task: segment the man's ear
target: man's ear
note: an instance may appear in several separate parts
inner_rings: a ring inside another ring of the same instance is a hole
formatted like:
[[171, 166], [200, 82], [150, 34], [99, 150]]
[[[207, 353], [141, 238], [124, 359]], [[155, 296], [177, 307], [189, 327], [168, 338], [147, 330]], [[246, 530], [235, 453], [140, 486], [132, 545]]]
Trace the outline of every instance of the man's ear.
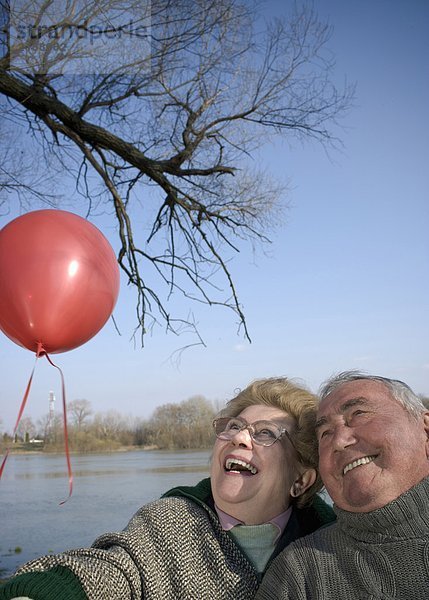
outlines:
[[[302, 495], [307, 489], [313, 485], [316, 479], [317, 475], [315, 468], [309, 468], [297, 477], [292, 486], [290, 490], [291, 497], [298, 497]], [[429, 418], [429, 412], [428, 414], [428, 420]], [[428, 422], [429, 425], [429, 419]]]
[[429, 411], [427, 411], [423, 414], [423, 418], [424, 430], [425, 430], [427, 439], [426, 440], [426, 455], [429, 461]]

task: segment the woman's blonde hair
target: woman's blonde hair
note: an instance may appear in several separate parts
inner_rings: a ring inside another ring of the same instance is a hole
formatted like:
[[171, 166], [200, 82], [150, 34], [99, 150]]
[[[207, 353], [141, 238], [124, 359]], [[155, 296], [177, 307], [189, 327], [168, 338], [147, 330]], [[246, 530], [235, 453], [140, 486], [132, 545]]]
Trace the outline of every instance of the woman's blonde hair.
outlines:
[[292, 417], [296, 423], [291, 435], [293, 444], [298, 456], [299, 463], [306, 468], [312, 468], [316, 470], [317, 476], [314, 484], [300, 496], [292, 499], [300, 507], [309, 503], [315, 494], [320, 491], [323, 485], [318, 472], [318, 446], [314, 428], [315, 426], [318, 403], [318, 398], [304, 387], [287, 378], [280, 377], [255, 380], [226, 404], [225, 408], [220, 412], [219, 416], [228, 416], [233, 417], [237, 416], [246, 408], [253, 405], [264, 405], [280, 409]]

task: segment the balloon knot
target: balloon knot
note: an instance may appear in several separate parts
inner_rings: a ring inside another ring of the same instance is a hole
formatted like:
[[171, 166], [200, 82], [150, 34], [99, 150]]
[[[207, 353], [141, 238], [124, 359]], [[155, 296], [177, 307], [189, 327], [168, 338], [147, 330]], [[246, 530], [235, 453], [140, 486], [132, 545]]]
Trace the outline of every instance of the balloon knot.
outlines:
[[46, 350], [43, 347], [43, 346], [42, 342], [37, 342], [37, 346], [36, 357], [38, 358], [47, 354]]

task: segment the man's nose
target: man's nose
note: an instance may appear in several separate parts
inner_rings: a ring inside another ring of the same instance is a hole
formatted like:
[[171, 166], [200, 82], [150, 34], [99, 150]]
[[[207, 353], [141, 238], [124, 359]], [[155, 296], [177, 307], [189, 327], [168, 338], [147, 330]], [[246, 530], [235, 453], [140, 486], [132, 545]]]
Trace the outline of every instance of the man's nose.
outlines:
[[332, 440], [332, 445], [334, 449], [340, 451], [356, 443], [356, 437], [353, 428], [344, 423], [336, 425], [334, 429]]

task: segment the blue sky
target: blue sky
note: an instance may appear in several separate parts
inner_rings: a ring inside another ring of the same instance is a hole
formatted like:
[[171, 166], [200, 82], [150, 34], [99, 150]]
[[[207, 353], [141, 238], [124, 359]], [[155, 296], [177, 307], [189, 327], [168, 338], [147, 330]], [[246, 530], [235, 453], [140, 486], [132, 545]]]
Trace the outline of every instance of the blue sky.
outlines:
[[[94, 339], [78, 349], [52, 357], [64, 372], [68, 399], [87, 398], [95, 411], [117, 410], [124, 414], [146, 417], [161, 403], [178, 402], [198, 393], [222, 403], [254, 378], [279, 375], [302, 379], [314, 392], [331, 373], [352, 367], [406, 381], [415, 391], [429, 396], [429, 232], [429, 123], [429, 4], [424, 0], [315, 0], [314, 5], [320, 16], [328, 19], [334, 28], [330, 46], [337, 60], [336, 77], [357, 83], [356, 104], [342, 123], [343, 150], [328, 153], [315, 144], [268, 144], [259, 157], [280, 180], [289, 181], [288, 208], [284, 224], [273, 234], [273, 242], [266, 253], [244, 251], [230, 264], [252, 337], [250, 345], [237, 334], [233, 315], [219, 309], [200, 309], [197, 317], [207, 345], [185, 351], [178, 366], [170, 357], [173, 351], [189, 341], [166, 336], [161, 329], [147, 339], [144, 350], [130, 342], [135, 314], [134, 297], [123, 285], [114, 315], [123, 336], [118, 336], [110, 321]], [[4, 429], [12, 429], [35, 356], [0, 335], [0, 415]], [[57, 371], [40, 359], [26, 413], [36, 419], [47, 412], [49, 391], [54, 390], [59, 407], [60, 383]], [[269, 11], [283, 13], [289, 2], [266, 1]], [[96, 222], [108, 237], [112, 233]], [[11, 218], [1, 217], [1, 227]]]

